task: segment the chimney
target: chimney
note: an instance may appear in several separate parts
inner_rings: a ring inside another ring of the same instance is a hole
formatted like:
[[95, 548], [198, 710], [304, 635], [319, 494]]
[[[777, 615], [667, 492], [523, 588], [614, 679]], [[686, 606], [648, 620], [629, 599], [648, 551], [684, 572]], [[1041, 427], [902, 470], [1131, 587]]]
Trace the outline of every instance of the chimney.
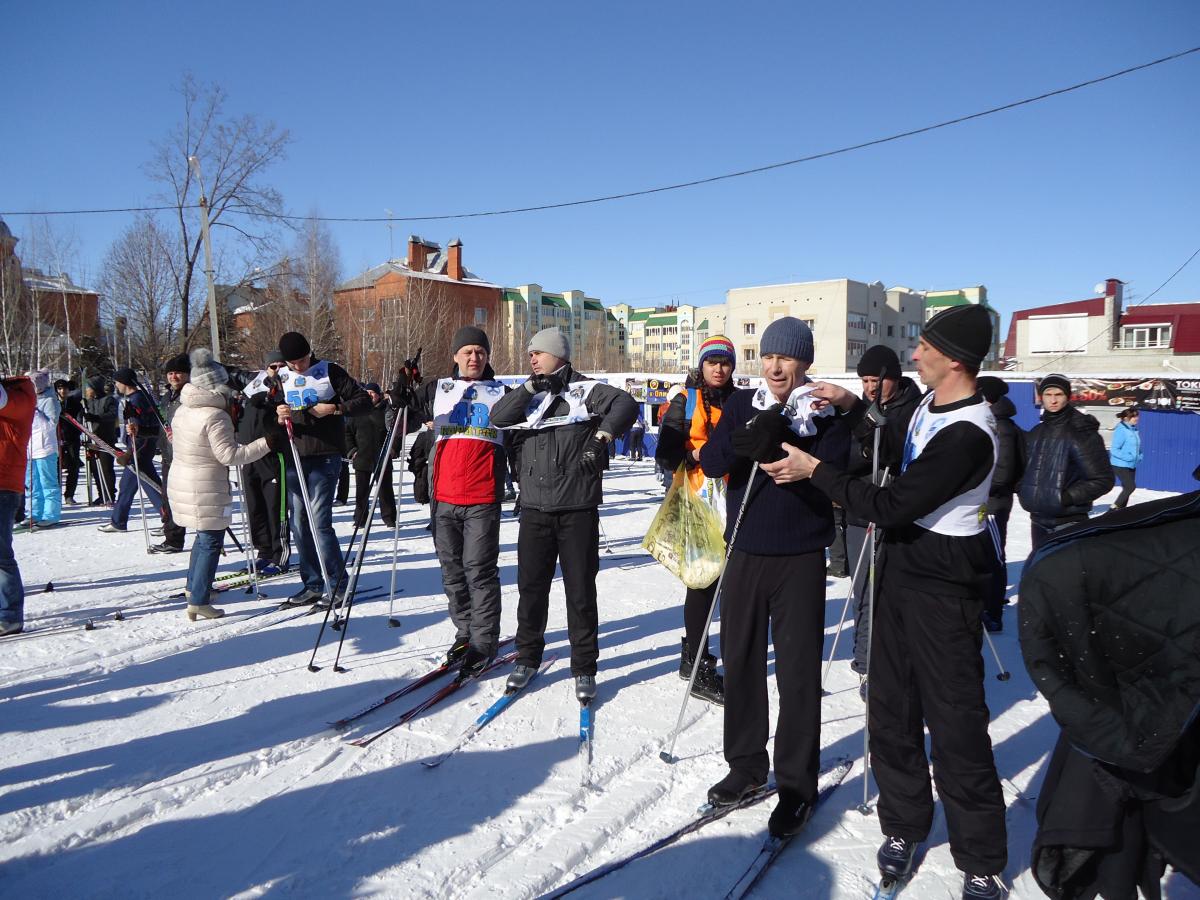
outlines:
[[447, 276], [452, 279], [458, 281], [462, 281], [464, 277], [464, 269], [462, 263], [462, 243], [460, 239], [456, 238], [448, 244], [448, 258], [446, 272]]
[[406, 264], [411, 271], [424, 272], [426, 268], [426, 246], [422, 238], [414, 234], [410, 234], [408, 240], [408, 253]]
[[1108, 278], [1104, 283], [1104, 314], [1105, 324], [1110, 335], [1109, 348], [1120, 346], [1120, 323], [1123, 311], [1123, 282], [1115, 278]]

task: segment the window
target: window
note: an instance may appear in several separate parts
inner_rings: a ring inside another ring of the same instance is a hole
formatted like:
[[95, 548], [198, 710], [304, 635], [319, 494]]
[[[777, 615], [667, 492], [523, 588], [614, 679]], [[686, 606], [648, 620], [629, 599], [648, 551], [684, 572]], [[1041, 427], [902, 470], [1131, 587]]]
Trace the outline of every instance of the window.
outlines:
[[888, 324], [887, 329], [887, 337], [894, 337], [894, 326]]
[[744, 348], [743, 353], [743, 360], [746, 362], [752, 362], [756, 360], [756, 350], [752, 348]]
[[847, 341], [847, 351], [849, 356], [860, 356], [864, 354], [866, 350], [866, 341]]
[[856, 330], [867, 330], [867, 316], [859, 313], [849, 313], [847, 317], [848, 328]]
[[1125, 349], [1146, 348], [1169, 348], [1171, 339], [1171, 326], [1167, 324], [1150, 324], [1146, 325], [1126, 326], [1122, 328], [1121, 347]]
[[868, 327], [868, 331], [869, 335], [874, 336], [878, 334], [878, 323], [874, 322], [870, 322]]
[[919, 337], [920, 329], [920, 323], [909, 323], [907, 337], [914, 339]]
[[[746, 322], [743, 326], [743, 334], [746, 336], [754, 336], [756, 333], [756, 323], [752, 322]], [[752, 355], [749, 359], [754, 359]]]
[[474, 322], [476, 326], [483, 326], [487, 324], [487, 308], [475, 307]]

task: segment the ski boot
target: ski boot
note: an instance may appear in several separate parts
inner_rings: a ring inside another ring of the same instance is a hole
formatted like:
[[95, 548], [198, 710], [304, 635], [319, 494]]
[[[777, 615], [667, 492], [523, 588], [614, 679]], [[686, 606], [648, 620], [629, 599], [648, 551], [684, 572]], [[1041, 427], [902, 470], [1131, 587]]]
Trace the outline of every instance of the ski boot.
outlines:
[[997, 875], [977, 875], [965, 874], [962, 896], [964, 900], [998, 900], [1002, 895], [1002, 883]]
[[714, 807], [732, 806], [764, 787], [761, 783], [754, 780], [737, 771], [731, 770], [727, 776], [709, 789], [707, 796], [710, 804]]

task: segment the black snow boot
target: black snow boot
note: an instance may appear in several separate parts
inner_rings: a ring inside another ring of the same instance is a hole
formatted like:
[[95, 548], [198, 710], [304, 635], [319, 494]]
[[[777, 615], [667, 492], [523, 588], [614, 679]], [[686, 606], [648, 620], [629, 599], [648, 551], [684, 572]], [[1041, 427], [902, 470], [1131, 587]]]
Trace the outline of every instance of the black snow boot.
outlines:
[[814, 807], [811, 802], [805, 801], [781, 793], [779, 802], [769, 817], [768, 826], [769, 833], [772, 837], [779, 838], [790, 837], [800, 832], [812, 816]]
[[911, 872], [916, 851], [919, 845], [917, 841], [911, 841], [903, 838], [887, 836], [877, 853], [877, 863], [881, 875], [898, 879], [906, 878]]
[[761, 789], [764, 785], [735, 770], [731, 770], [727, 776], [708, 790], [708, 802], [717, 807], [734, 805], [751, 793]]
[[[724, 705], [725, 698], [723, 676], [716, 671], [716, 658], [705, 653], [701, 658], [700, 667], [691, 691], [691, 695], [718, 705]], [[681, 679], [686, 680], [690, 679], [694, 660], [688, 652], [687, 639], [683, 638], [681, 642], [681, 661], [679, 671]]]

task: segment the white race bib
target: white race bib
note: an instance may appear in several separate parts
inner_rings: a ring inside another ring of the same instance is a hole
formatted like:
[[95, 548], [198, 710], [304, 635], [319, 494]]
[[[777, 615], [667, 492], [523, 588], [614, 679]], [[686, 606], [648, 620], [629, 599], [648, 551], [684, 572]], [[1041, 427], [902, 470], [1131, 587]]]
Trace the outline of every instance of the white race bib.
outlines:
[[504, 395], [505, 387], [496, 381], [474, 381], [446, 378], [437, 383], [433, 406], [434, 413], [433, 428], [436, 441], [466, 438], [500, 444], [502, 440], [496, 428], [491, 424], [490, 413], [497, 400]]
[[302, 374], [295, 373], [285, 366], [280, 368], [277, 373], [283, 386], [285, 401], [292, 409], [301, 410], [311, 407], [320, 402], [329, 402], [335, 399], [336, 393], [329, 379], [328, 369], [329, 361], [321, 360], [311, 366]]
[[[586, 407], [586, 402], [593, 388], [602, 382], [596, 381], [579, 381], [568, 384], [560, 394], [553, 395], [544, 391], [534, 395], [527, 406], [527, 417], [525, 422], [510, 426], [514, 429], [526, 429], [537, 430], [588, 421], [594, 416]], [[547, 418], [546, 413], [557, 398], [565, 399], [569, 408], [565, 414]]]
[[[815, 409], [814, 404], [819, 399], [811, 396], [816, 384], [808, 382], [792, 390], [780, 414], [789, 420], [791, 431], [800, 437], [809, 437], [817, 434], [814, 418], [834, 415], [833, 405], [826, 405], [820, 409]], [[756, 409], [765, 410], [775, 406], [778, 402], [767, 386], [756, 390], [751, 405]]]

